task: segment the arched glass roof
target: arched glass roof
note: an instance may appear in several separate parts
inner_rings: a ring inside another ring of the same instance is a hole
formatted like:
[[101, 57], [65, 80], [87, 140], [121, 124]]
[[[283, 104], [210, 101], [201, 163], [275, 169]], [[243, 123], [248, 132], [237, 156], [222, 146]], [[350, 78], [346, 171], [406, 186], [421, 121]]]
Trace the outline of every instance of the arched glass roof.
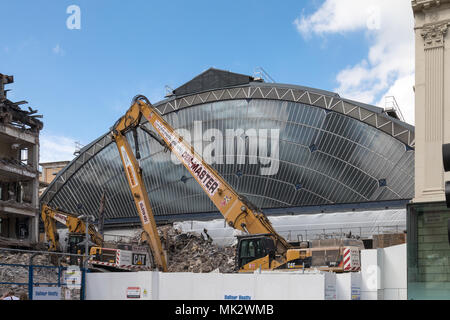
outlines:
[[[414, 128], [386, 115], [382, 109], [343, 99], [337, 95], [329, 92], [296, 86], [256, 82], [250, 77], [248, 83], [237, 83], [244, 78], [238, 76], [231, 87], [226, 87], [226, 81], [219, 82], [223, 88], [184, 85], [180, 88], [183, 96], [175, 95], [155, 105], [167, 121], [176, 129], [187, 129], [194, 138], [195, 128], [201, 127], [202, 133], [212, 128], [224, 134], [227, 129], [257, 130], [279, 130], [279, 157], [264, 159], [269, 162], [279, 159], [277, 173], [273, 175], [261, 175], [261, 168], [267, 168], [268, 164], [261, 164], [262, 158], [256, 159], [249, 150], [252, 146], [248, 136], [242, 135], [246, 152], [243, 159], [226, 162], [231, 156], [226, 147], [227, 140], [225, 135], [222, 151], [216, 150], [214, 156], [226, 163], [212, 163], [213, 167], [240, 193], [262, 209], [408, 199], [414, 198]], [[75, 159], [59, 174], [41, 197], [41, 201], [70, 212], [97, 215], [102, 193], [106, 193], [107, 202], [105, 216], [110, 220], [132, 221], [137, 219], [137, 214], [117, 150], [108, 133], [81, 150], [81, 154]], [[158, 143], [139, 129], [139, 143], [142, 157], [140, 163], [156, 220], [185, 219], [192, 215], [218, 211], [185, 168], [172, 162], [170, 153], [166, 153]], [[191, 142], [202, 145], [204, 151], [211, 142], [201, 138]], [[189, 93], [185, 90], [190, 87], [198, 88], [196, 92]], [[127, 139], [133, 144], [133, 139], [131, 135]]]

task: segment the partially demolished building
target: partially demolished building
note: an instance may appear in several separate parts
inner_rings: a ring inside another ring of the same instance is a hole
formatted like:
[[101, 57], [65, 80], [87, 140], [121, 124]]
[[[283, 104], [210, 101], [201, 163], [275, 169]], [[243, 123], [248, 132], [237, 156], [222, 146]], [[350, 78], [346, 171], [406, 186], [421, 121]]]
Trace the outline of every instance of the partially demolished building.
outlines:
[[43, 116], [37, 115], [37, 111], [28, 107], [28, 110], [22, 110], [20, 106], [26, 104], [27, 101], [12, 102], [7, 97], [5, 86], [14, 82], [13, 76], [0, 74], [0, 245], [29, 246], [38, 241], [38, 228], [39, 216], [38, 212], [39, 202], [38, 190], [39, 186], [39, 134], [44, 125], [39, 119]]

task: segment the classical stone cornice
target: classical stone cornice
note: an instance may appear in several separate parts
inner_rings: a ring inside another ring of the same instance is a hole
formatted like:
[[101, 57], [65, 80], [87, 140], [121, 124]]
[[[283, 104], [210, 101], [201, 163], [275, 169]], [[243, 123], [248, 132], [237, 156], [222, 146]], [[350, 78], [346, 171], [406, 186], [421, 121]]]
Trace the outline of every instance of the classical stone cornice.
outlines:
[[414, 12], [417, 12], [429, 9], [436, 7], [439, 7], [441, 4], [450, 3], [450, 0], [413, 0], [412, 3], [412, 7]]
[[421, 31], [422, 38], [423, 36], [425, 49], [429, 49], [439, 47], [443, 47], [444, 45], [445, 36], [447, 33], [448, 28], [450, 24], [449, 22], [443, 22], [445, 23], [440, 23], [428, 25], [424, 26]]

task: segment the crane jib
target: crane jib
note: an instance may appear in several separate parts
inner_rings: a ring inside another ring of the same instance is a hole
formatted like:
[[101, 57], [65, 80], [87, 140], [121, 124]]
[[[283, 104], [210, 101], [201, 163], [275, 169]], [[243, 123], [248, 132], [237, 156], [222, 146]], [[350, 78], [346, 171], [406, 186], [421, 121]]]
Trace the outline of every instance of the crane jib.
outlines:
[[171, 147], [172, 151], [177, 157], [197, 180], [205, 191], [211, 196], [215, 195], [217, 191], [221, 185], [219, 180], [204, 166], [202, 161], [197, 158], [183, 143], [179, 141], [179, 138], [168, 130], [160, 121], [156, 120], [154, 123], [155, 127], [166, 141], [169, 146]]

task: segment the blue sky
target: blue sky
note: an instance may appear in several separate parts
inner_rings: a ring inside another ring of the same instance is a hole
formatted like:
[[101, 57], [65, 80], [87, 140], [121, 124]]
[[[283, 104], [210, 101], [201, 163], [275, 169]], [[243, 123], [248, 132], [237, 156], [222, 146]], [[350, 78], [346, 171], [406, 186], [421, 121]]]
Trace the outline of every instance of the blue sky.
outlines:
[[[373, 70], [375, 63], [367, 56], [371, 47], [376, 46], [378, 33], [368, 31], [362, 23], [354, 27], [338, 26], [324, 32], [320, 30], [321, 12], [328, 10], [336, 0], [318, 1], [287, 0], [283, 1], [177, 1], [131, 1], [43, 0], [39, 1], [19, 0], [12, 1], [0, 0], [2, 11], [2, 39], [0, 43], [0, 73], [15, 75], [15, 83], [7, 88], [13, 89], [9, 96], [11, 100], [26, 100], [44, 116], [43, 143], [52, 143], [55, 148], [68, 143], [58, 156], [65, 155], [75, 141], [87, 144], [108, 130], [127, 109], [132, 97], [137, 94], [145, 94], [153, 103], [161, 100], [165, 93], [164, 85], [176, 88], [208, 68], [213, 67], [252, 75], [256, 67], [262, 66], [277, 82], [304, 85], [332, 91], [339, 89], [350, 95], [356, 90], [343, 84], [344, 71]], [[65, 11], [69, 5], [78, 5], [81, 10], [81, 30], [69, 30], [65, 24], [70, 15]], [[384, 89], [374, 95], [355, 95], [364, 102], [375, 103], [395, 84], [395, 74]], [[41, 155], [46, 160], [56, 160], [44, 146]], [[341, 0], [351, 6], [351, 0]], [[343, 17], [334, 16], [336, 22]]]

